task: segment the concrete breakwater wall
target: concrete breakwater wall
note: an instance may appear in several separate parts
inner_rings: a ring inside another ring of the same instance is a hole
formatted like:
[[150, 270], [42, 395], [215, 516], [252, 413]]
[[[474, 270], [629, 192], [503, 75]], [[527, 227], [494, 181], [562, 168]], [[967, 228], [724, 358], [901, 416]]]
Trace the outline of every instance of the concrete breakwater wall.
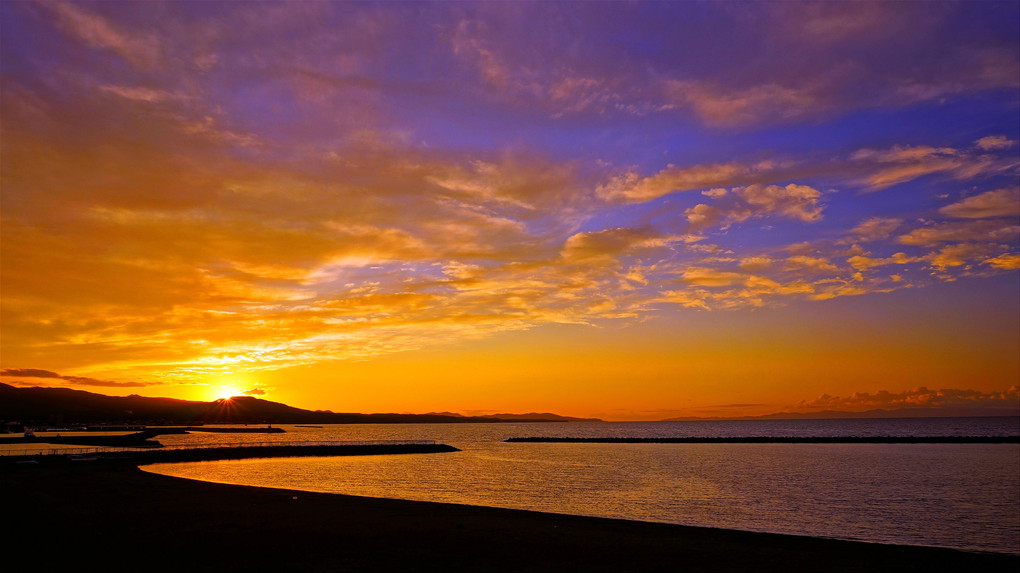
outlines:
[[139, 464], [177, 462], [204, 461], [255, 458], [348, 456], [363, 455], [387, 455], [398, 454], [455, 452], [459, 449], [443, 444], [381, 444], [377, 445], [324, 445], [244, 446], [217, 448], [150, 450], [132, 453], [132, 460]]
[[0, 456], [0, 462], [5, 464], [30, 462], [35, 463], [104, 462], [128, 462], [135, 465], [160, 463], [207, 461], [256, 458], [351, 456], [368, 455], [387, 455], [421, 453], [441, 453], [461, 451], [454, 447], [429, 441], [416, 442], [324, 444], [320, 443], [302, 444], [280, 444], [238, 445], [190, 448], [185, 447], [139, 450], [104, 448], [65, 454], [33, 455], [14, 455]]

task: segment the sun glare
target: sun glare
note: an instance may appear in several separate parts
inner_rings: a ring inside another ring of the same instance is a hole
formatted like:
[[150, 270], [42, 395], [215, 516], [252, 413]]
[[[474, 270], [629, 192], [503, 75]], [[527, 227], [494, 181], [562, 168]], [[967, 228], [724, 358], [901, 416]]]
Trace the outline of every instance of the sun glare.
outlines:
[[226, 399], [230, 399], [239, 394], [239, 391], [235, 387], [231, 386], [218, 386], [212, 390], [214, 395], [214, 400]]

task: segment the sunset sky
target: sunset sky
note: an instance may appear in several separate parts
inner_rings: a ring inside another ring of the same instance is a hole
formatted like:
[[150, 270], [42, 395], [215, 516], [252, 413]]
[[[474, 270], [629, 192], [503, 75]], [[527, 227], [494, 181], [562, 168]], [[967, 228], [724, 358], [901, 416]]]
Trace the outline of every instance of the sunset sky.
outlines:
[[546, 412], [618, 420], [931, 405], [1018, 405], [1020, 345], [1020, 3], [1010, 2], [629, 3], [0, 2], [2, 98], [2, 383], [205, 400], [241, 392], [303, 408], [369, 412]]

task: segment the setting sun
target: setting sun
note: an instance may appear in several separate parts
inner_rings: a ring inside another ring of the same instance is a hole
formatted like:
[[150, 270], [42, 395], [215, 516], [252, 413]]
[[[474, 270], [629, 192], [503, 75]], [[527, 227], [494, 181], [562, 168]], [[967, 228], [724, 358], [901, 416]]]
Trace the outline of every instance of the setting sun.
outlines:
[[226, 399], [230, 399], [240, 394], [240, 392], [233, 386], [215, 386], [210, 389], [210, 392], [214, 400]]

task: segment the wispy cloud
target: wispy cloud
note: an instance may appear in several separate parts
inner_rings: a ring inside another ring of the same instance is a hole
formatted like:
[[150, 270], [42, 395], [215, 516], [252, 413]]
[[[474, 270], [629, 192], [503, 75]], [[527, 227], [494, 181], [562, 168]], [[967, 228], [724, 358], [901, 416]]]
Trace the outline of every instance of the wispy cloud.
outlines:
[[151, 103], [177, 99], [181, 97], [163, 90], [134, 86], [105, 85], [100, 87], [101, 90], [129, 100], [147, 102]]
[[967, 180], [986, 175], [1006, 172], [1017, 169], [1018, 161], [1013, 157], [995, 157], [984, 154], [976, 154], [971, 151], [947, 147], [938, 148], [927, 146], [895, 146], [888, 149], [877, 150], [871, 149], [861, 149], [850, 156], [850, 162], [861, 164], [867, 170], [858, 180], [868, 191], [875, 191], [917, 179], [928, 175], [941, 174], [956, 180]]
[[974, 180], [1015, 171], [1020, 164], [1011, 154], [976, 153], [972, 150], [947, 147], [915, 146], [894, 146], [886, 149], [860, 149], [844, 157], [812, 158], [787, 158], [755, 162], [696, 165], [684, 167], [670, 166], [652, 175], [643, 177], [633, 170], [612, 177], [598, 188], [599, 195], [607, 201], [632, 203], [650, 201], [677, 192], [720, 189], [736, 185], [755, 185], [774, 184], [807, 178], [828, 177], [843, 181], [845, 185], [860, 191], [871, 192], [910, 182], [925, 176], [940, 175], [958, 181]]
[[1002, 242], [1015, 243], [1020, 232], [1020, 226], [1011, 221], [988, 221], [978, 220], [974, 221], [935, 223], [917, 228], [897, 238], [898, 243], [909, 245], [931, 246], [942, 243], [957, 242]]
[[884, 217], [872, 217], [863, 221], [850, 231], [850, 240], [862, 242], [869, 242], [878, 241], [886, 239], [897, 229], [903, 224], [903, 220], [898, 218]]
[[1005, 135], [989, 135], [981, 138], [974, 142], [976, 148], [985, 151], [993, 151], [997, 150], [1008, 149], [1015, 145], [1016, 141], [1008, 139]]
[[63, 375], [50, 371], [38, 369], [17, 369], [7, 368], [0, 371], [0, 376], [7, 377], [42, 379], [50, 380], [50, 379], [76, 386], [96, 387], [125, 388], [142, 387], [151, 386], [159, 383], [135, 382], [119, 382], [79, 376]]
[[960, 201], [941, 208], [939, 213], [953, 218], [976, 219], [999, 217], [1015, 217], [1020, 216], [1020, 186], [1009, 189], [1001, 189], [989, 191], [965, 198]]
[[[638, 33], [629, 27], [627, 7], [591, 6], [571, 11], [573, 46], [556, 46], [555, 33], [532, 33], [524, 44], [509, 32], [532, 21], [557, 22], [565, 18], [557, 5], [527, 5], [499, 10], [485, 9], [461, 11], [450, 35], [450, 49], [487, 87], [489, 96], [507, 104], [537, 106], [553, 117], [576, 115], [617, 116], [689, 116], [712, 128], [732, 129], [761, 124], [800, 123], [868, 108], [895, 108], [947, 100], [985, 91], [1017, 87], [1015, 45], [1007, 35], [967, 35], [944, 22], [961, 16], [952, 5], [929, 10], [909, 3], [901, 5], [867, 2], [828, 6], [764, 4], [738, 12], [709, 6], [687, 7], [707, 20], [719, 19], [719, 26], [710, 33], [675, 34], [652, 24], [642, 31], [643, 42], [664, 54], [661, 59], [634, 60], [619, 52], [592, 59], [604, 38]], [[607, 20], [617, 22], [611, 30], [583, 24]], [[700, 53], [698, 67], [678, 55]], [[705, 44], [727, 46], [724, 50], [704, 51]], [[557, 58], [540, 57], [558, 48]], [[939, 52], [926, 48], [935, 42], [940, 46]]]
[[698, 118], [711, 126], [730, 127], [763, 122], [787, 121], [813, 115], [834, 104], [825, 100], [814, 87], [793, 87], [770, 83], [754, 85], [742, 89], [731, 86], [686, 80], [666, 80], [663, 90], [670, 106], [690, 107]]
[[765, 161], [753, 164], [728, 163], [724, 164], [698, 165], [683, 167], [670, 166], [654, 175], [642, 177], [634, 171], [612, 177], [609, 181], [598, 187], [599, 195], [608, 201], [641, 202], [652, 200], [676, 192], [774, 182], [794, 176], [797, 172], [793, 163], [770, 161]]
[[61, 1], [42, 3], [56, 15], [62, 28], [86, 44], [92, 47], [112, 50], [131, 63], [142, 68], [153, 68], [161, 62], [161, 47], [157, 38], [147, 34], [132, 34], [124, 31], [104, 17], [86, 9], [81, 4]]

